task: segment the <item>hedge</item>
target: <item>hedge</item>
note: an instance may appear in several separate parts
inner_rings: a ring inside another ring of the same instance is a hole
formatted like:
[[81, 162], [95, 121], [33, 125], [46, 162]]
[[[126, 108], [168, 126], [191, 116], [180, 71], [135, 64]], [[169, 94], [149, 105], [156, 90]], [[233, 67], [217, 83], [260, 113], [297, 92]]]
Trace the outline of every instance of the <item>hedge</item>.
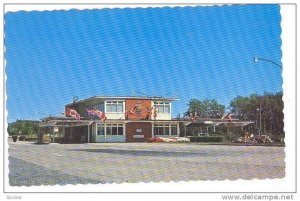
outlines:
[[225, 137], [221, 136], [192, 136], [190, 137], [189, 137], [191, 142], [223, 142], [223, 138]]

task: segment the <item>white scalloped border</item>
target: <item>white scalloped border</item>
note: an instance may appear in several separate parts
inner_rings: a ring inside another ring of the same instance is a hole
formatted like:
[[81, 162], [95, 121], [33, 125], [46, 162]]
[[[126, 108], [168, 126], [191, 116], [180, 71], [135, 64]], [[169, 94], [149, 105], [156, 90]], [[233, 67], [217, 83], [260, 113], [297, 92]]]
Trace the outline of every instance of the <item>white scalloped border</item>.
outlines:
[[[216, 180], [196, 181], [164, 182], [151, 182], [147, 183], [143, 182], [137, 183], [123, 183], [119, 184], [115, 183], [105, 184], [86, 184], [68, 185], [40, 186], [24, 187], [26, 186], [18, 187], [10, 187], [6, 189], [6, 191], [25, 192], [78, 192], [96, 192], [94, 191], [103, 192], [141, 192], [150, 191], [162, 192], [167, 191], [169, 192], [184, 191], [188, 192], [197, 189], [201, 192], [200, 186], [205, 187], [205, 192], [226, 191], [231, 192], [229, 191], [235, 192], [246, 187], [252, 187], [249, 189], [257, 189], [257, 187], [265, 187], [270, 186], [271, 188], [279, 182], [282, 186], [280, 187], [286, 187], [282, 181], [282, 179], [266, 179], [262, 181], [257, 179], [249, 180], [237, 179], [239, 180]], [[205, 5], [191, 4], [186, 5], [180, 4], [171, 5], [161, 4], [136, 4], [132, 5], [124, 4], [105, 5], [99, 4], [97, 5], [43, 5], [47, 8], [40, 8], [41, 5], [19, 5], [5, 5], [5, 12], [12, 12], [49, 11], [87, 10], [102, 9], [116, 9], [139, 8], [168, 8], [185, 7], [208, 6], [216, 6], [233, 5], [231, 4], [203, 4]], [[288, 72], [284, 69], [283, 73], [284, 81], [283, 85], [285, 106], [284, 110], [285, 116], [285, 129], [286, 133], [289, 133], [291, 129], [286, 127], [286, 121], [293, 120], [293, 117], [289, 117], [287, 114], [291, 111], [286, 107], [286, 103], [290, 103], [292, 101], [289, 95], [294, 88], [288, 89], [292, 86], [285, 81], [296, 72]], [[294, 61], [290, 57], [286, 58], [287, 56], [286, 52], [288, 47], [283, 42], [282, 47], [283, 58], [282, 61], [284, 67], [286, 62], [289, 64]], [[290, 37], [286, 36], [281, 36], [282, 40], [286, 40]], [[239, 187], [241, 188], [230, 190], [230, 186]], [[8, 167], [6, 173], [6, 181], [8, 181]], [[294, 158], [288, 157], [285, 162], [292, 160]], [[283, 28], [285, 26], [282, 19], [281, 24]], [[293, 168], [294, 163], [290, 164], [291, 169]], [[258, 186], [253, 187], [257, 182], [259, 182]], [[286, 149], [287, 154], [292, 152]], [[278, 187], [274, 189], [275, 193], [279, 188]], [[7, 168], [8, 166], [8, 159], [6, 159]], [[263, 193], [266, 189], [261, 189]], [[289, 175], [290, 169], [287, 169]], [[291, 143], [291, 139], [287, 142]], [[286, 184], [293, 184], [284, 182]], [[192, 189], [189, 187], [194, 186]], [[286, 91], [290, 91], [287, 94]], [[288, 148], [294, 148], [293, 146]], [[4, 79], [6, 80], [6, 75]], [[212, 189], [208, 191], [207, 189]]]
[[19, 5], [21, 6], [9, 4], [5, 5], [5, 13], [8, 12], [13, 12], [28, 11], [26, 12], [35, 11], [58, 11], [79, 10], [85, 10], [106, 9], [119, 9], [140, 8], [166, 8], [187, 7], [208, 6], [217, 6], [232, 5], [230, 4], [177, 4], [173, 5], [161, 4], [110, 4], [112, 5], [107, 4], [103, 5], [104, 4], [83, 5], [82, 4], [78, 5], [67, 5], [63, 4], [59, 5], [49, 5], [48, 4], [46, 8], [41, 8], [41, 6], [39, 5]]

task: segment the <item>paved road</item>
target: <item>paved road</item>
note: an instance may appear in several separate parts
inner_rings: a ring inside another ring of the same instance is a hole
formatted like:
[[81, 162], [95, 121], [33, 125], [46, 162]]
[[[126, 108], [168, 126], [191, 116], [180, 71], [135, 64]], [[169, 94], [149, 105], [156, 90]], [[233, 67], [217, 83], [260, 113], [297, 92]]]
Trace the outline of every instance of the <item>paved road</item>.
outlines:
[[68, 184], [105, 183], [140, 182], [144, 182], [206, 180], [224, 180], [249, 179], [282, 178], [285, 176], [284, 147], [236, 146], [203, 145], [195, 144], [161, 144], [139, 143], [111, 143], [79, 144], [58, 144], [38, 145], [28, 142], [9, 142], [9, 183], [13, 186], [18, 186]]

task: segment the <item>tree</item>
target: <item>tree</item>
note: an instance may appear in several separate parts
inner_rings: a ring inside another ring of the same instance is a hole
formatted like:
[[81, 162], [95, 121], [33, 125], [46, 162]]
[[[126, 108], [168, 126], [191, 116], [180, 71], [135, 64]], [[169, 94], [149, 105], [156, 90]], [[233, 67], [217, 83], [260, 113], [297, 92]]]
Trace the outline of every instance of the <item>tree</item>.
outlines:
[[206, 99], [202, 101], [199, 100], [194, 98], [189, 101], [187, 105], [188, 105], [188, 110], [185, 114], [185, 116], [191, 117], [192, 116], [196, 116], [202, 118], [221, 118], [224, 113], [225, 109], [225, 106], [220, 104], [214, 99]]
[[7, 130], [9, 135], [18, 135], [18, 129], [15, 127], [10, 123], [9, 122]]
[[8, 131], [9, 135], [17, 135], [21, 134], [23, 135], [27, 135], [35, 133], [37, 133], [39, 125], [38, 126], [39, 122], [38, 121], [24, 120], [18, 120], [15, 122], [9, 123], [7, 131]]
[[263, 134], [271, 134], [276, 137], [284, 137], [284, 132], [283, 130], [284, 126], [283, 117], [284, 119], [283, 109], [284, 105], [282, 99], [282, 92], [278, 92], [274, 94], [272, 93], [265, 93], [261, 95], [255, 94], [251, 94], [250, 96], [246, 97], [239, 96], [234, 99], [230, 104], [230, 110], [234, 115], [237, 118], [241, 120], [255, 121], [252, 131], [256, 133], [258, 131], [260, 123], [260, 117], [261, 119], [261, 130]]
[[191, 117], [193, 115], [199, 111], [203, 110], [201, 108], [202, 105], [200, 100], [193, 98], [195, 99], [191, 99], [188, 103], [187, 106], [188, 104], [188, 109], [186, 113], [185, 112], [185, 116]]

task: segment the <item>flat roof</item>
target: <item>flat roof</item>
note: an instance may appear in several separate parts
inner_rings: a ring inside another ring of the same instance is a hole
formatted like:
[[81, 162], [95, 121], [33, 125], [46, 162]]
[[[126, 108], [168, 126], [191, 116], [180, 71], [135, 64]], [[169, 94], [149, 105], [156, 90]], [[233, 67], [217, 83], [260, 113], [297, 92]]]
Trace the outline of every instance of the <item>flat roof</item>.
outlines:
[[[143, 123], [141, 122], [158, 123], [156, 124], [165, 123], [182, 123], [186, 126], [193, 127], [210, 127], [214, 126], [223, 127], [240, 127], [255, 123], [252, 121], [241, 121], [237, 120], [229, 122], [229, 121], [218, 119], [211, 119], [205, 118], [199, 119], [196, 121], [191, 121], [190, 119], [176, 118], [178, 119], [175, 118], [171, 120], [136, 120], [114, 119], [110, 119], [106, 120], [106, 123], [119, 123], [117, 122], [125, 123], [138, 122]], [[54, 116], [50, 116], [52, 117], [48, 117], [44, 118], [40, 124], [40, 127], [51, 126], [76, 126], [89, 125], [94, 122], [98, 123], [103, 121], [99, 120], [83, 118], [79, 121], [73, 118], [74, 117]], [[74, 123], [74, 125], [69, 125], [70, 123]]]
[[[75, 103], [79, 103], [87, 101], [94, 99], [109, 99], [113, 100], [124, 99], [132, 99], [149, 100], [158, 100], [164, 101], [162, 100], [168, 101], [172, 101], [181, 100], [178, 98], [169, 97], [155, 96], [93, 96], [88, 98], [76, 101]], [[74, 104], [73, 102], [71, 103], [66, 104], [66, 106]]]

